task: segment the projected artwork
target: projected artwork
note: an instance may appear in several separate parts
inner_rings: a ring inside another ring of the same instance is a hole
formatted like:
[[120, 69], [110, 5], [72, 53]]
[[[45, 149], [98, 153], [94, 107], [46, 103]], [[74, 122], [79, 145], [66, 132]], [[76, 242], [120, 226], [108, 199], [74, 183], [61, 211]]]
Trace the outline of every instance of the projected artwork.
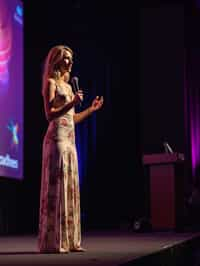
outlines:
[[0, 176], [19, 179], [23, 178], [23, 7], [21, 1], [17, 0], [0, 0]]
[[0, 33], [1, 31], [0, 40], [0, 79], [1, 83], [7, 83], [9, 78], [8, 75], [9, 77], [8, 65], [11, 53], [12, 37], [12, 29], [11, 18], [8, 7], [7, 6], [5, 3], [5, 0], [3, 1], [1, 0], [0, 3]]

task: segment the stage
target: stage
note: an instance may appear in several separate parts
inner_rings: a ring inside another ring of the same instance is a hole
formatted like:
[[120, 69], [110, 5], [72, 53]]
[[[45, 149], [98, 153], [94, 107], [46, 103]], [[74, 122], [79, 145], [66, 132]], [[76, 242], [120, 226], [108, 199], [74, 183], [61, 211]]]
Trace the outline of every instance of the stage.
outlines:
[[0, 238], [0, 265], [58, 265], [103, 265], [109, 266], [114, 265], [150, 265], [157, 266], [161, 265], [170, 266], [177, 265], [175, 266], [186, 265], [191, 266], [200, 264], [194, 264], [197, 256], [200, 239], [200, 233], [179, 233], [169, 232], [143, 233], [123, 232], [88, 232], [83, 234], [83, 245], [87, 250], [87, 252], [81, 253], [55, 254], [40, 254], [37, 250], [37, 240], [36, 236], [4, 236]]

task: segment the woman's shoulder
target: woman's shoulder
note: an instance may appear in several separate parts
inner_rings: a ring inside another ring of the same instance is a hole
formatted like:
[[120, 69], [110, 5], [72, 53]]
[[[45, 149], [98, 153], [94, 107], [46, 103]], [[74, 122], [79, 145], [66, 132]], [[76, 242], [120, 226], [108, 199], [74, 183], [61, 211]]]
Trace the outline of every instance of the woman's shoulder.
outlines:
[[47, 81], [47, 86], [48, 90], [53, 91], [55, 91], [57, 87], [57, 85], [55, 79], [51, 78], [50, 77]]
[[44, 86], [43, 92], [43, 96], [46, 96], [51, 92], [49, 91], [54, 92], [56, 89], [56, 82], [53, 78], [50, 78], [46, 79], [46, 81], [43, 86]]
[[47, 82], [52, 85], [56, 85], [56, 83], [55, 79], [52, 78], [48, 78]]

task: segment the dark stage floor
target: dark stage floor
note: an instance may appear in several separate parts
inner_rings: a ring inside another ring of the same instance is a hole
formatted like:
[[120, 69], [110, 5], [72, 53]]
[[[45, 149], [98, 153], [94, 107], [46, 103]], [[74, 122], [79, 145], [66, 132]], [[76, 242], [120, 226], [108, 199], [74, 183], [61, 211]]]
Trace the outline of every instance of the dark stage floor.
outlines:
[[[145, 258], [147, 259], [155, 255], [159, 254], [159, 256], [167, 250], [171, 253], [176, 246], [185, 247], [193, 242], [199, 245], [200, 233], [142, 233], [108, 232], [92, 232], [83, 234], [83, 245], [88, 251], [84, 253], [54, 254], [39, 254], [37, 251], [37, 240], [36, 236], [10, 236], [0, 238], [0, 265], [60, 265], [105, 265], [109, 266], [114, 265], [146, 265], [142, 259]], [[179, 257], [181, 253], [186, 251], [180, 248], [179, 251]], [[152, 264], [152, 258], [151, 261], [148, 265], [162, 265], [160, 264]], [[192, 264], [188, 264], [188, 266], [192, 266]]]

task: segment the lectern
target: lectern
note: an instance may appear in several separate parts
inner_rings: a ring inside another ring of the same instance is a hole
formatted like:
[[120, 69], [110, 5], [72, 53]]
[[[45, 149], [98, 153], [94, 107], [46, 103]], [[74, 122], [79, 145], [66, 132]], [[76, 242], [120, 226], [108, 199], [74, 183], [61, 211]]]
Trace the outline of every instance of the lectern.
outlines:
[[180, 153], [160, 153], [158, 154], [151, 154], [143, 156], [143, 164], [148, 168], [149, 172], [150, 196], [150, 213], [152, 229], [157, 230], [169, 229], [170, 230], [182, 228], [183, 221], [184, 201], [184, 155]]

